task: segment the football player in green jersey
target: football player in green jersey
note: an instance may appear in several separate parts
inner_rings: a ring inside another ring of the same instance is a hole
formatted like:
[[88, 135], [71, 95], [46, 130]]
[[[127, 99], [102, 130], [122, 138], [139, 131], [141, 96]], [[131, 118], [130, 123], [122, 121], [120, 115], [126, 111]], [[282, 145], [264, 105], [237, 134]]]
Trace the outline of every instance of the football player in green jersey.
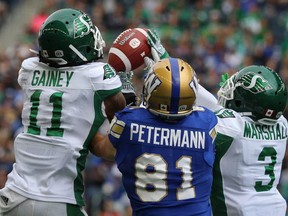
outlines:
[[103, 49], [105, 43], [98, 28], [94, 26], [89, 16], [81, 11], [67, 8], [59, 10], [51, 14], [42, 25], [39, 34], [39, 52], [37, 57], [29, 58], [23, 61], [19, 74], [18, 81], [24, 92], [24, 101], [22, 114], [23, 132], [18, 135], [14, 144], [16, 161], [6, 183], [5, 187], [0, 191], [0, 215], [9, 216], [23, 215], [46, 216], [51, 215], [72, 216], [83, 216], [88, 214], [83, 210], [84, 202], [83, 195], [84, 191], [82, 171], [85, 167], [86, 157], [90, 149], [90, 142], [106, 118], [111, 120], [115, 112], [124, 108], [126, 104], [125, 99], [121, 91], [122, 85], [120, 78], [109, 64], [98, 61], [103, 58]]
[[216, 146], [216, 157], [214, 165], [214, 179], [212, 189], [211, 201], [213, 210], [213, 215], [218, 216], [226, 215], [228, 216], [263, 215], [284, 216], [286, 211], [286, 202], [277, 189], [281, 174], [282, 162], [285, 154], [288, 135], [288, 125], [287, 121], [282, 114], [285, 109], [287, 101], [287, 90], [284, 83], [276, 72], [264, 66], [252, 65], [242, 69], [224, 82], [218, 93], [218, 103], [220, 106], [216, 114], [218, 117], [217, 135], [215, 144]]

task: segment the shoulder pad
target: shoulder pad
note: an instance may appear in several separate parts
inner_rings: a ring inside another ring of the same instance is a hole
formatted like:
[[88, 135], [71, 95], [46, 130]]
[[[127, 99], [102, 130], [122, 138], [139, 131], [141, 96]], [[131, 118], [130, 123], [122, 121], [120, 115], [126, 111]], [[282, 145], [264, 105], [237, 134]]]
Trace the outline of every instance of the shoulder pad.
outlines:
[[38, 64], [39, 62], [39, 58], [37, 57], [30, 57], [32, 58], [28, 58], [24, 60], [23, 61], [21, 67], [22, 68], [25, 70], [31, 70], [35, 68], [35, 64]]

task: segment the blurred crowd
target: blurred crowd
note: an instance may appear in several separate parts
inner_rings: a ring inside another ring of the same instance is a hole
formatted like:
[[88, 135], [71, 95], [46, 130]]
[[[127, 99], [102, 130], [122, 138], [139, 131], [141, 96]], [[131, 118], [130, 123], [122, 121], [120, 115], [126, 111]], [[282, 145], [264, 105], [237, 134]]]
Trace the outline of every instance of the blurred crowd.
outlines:
[[[197, 0], [193, 1], [187, 0], [51, 0], [44, 0], [42, 7], [31, 20], [21, 38], [7, 49], [0, 52], [0, 189], [4, 185], [7, 175], [10, 171], [14, 160], [13, 147], [13, 139], [21, 130], [21, 123], [22, 93], [17, 83], [17, 76], [22, 60], [34, 54], [29, 51], [29, 47], [37, 51], [37, 36], [39, 28], [48, 15], [60, 8], [68, 7], [81, 9], [91, 16], [95, 25], [99, 28], [106, 42], [105, 59], [106, 61], [108, 51], [114, 39], [126, 28], [141, 27], [154, 29], [161, 38], [162, 42], [171, 56], [181, 58], [190, 63], [198, 75], [201, 84], [216, 95], [221, 74], [226, 73], [232, 74], [244, 66], [255, 64], [266, 65], [278, 72], [288, 85], [288, 0]], [[121, 183], [121, 176], [114, 163], [105, 161], [90, 155], [87, 162], [87, 168], [85, 172], [87, 207], [87, 212], [92, 216], [119, 216], [130, 215], [129, 202]], [[8, 1], [0, 0], [0, 28], [19, 1]], [[282, 180], [280, 186], [281, 193], [288, 201], [288, 162], [284, 161]], [[288, 119], [288, 107], [284, 115]]]
[[0, 3], [0, 28], [4, 22], [9, 18], [9, 14], [11, 14], [12, 13], [14, 8], [16, 7], [19, 2], [19, 0], [1, 0]]

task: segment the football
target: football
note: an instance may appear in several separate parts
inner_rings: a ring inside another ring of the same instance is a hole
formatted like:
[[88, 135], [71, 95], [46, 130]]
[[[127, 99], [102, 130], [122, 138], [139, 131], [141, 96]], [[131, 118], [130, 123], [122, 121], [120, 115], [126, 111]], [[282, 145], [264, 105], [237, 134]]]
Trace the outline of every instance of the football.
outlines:
[[115, 40], [112, 45], [108, 53], [108, 63], [118, 72], [128, 72], [133, 70], [144, 64], [144, 57], [146, 56], [151, 57], [151, 48], [147, 42], [147, 29], [143, 28], [130, 28], [121, 33]]

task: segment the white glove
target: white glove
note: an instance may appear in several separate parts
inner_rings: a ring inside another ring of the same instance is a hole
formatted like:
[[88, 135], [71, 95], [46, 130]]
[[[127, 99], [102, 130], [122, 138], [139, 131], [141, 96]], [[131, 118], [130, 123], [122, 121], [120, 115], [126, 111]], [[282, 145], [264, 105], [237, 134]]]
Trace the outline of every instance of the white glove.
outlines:
[[144, 80], [147, 76], [147, 75], [153, 71], [153, 68], [152, 70], [154, 63], [155, 65], [155, 61], [148, 57], [144, 57], [144, 61], [146, 66], [144, 69]]
[[122, 88], [121, 92], [124, 93], [134, 93], [135, 95], [134, 85], [133, 87], [132, 81], [133, 71], [129, 71], [131, 72], [119, 72], [117, 73], [119, 76], [122, 83]]

